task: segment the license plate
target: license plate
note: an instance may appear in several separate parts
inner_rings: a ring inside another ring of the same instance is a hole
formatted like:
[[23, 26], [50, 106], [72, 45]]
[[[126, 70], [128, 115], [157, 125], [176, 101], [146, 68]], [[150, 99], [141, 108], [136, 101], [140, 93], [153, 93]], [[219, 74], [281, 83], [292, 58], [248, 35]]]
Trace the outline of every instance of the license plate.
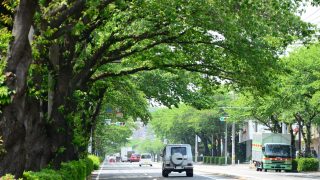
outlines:
[[184, 169], [180, 166], [177, 166], [176, 169]]

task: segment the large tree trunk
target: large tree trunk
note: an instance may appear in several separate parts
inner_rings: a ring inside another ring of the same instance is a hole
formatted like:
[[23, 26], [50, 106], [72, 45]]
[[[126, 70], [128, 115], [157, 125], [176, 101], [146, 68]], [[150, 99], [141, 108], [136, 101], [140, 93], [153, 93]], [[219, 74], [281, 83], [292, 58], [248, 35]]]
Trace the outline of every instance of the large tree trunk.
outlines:
[[[16, 12], [14, 21], [13, 34], [14, 39], [10, 44], [7, 61], [7, 66], [5, 70], [6, 80], [6, 84], [12, 92], [16, 92], [11, 97], [12, 102], [8, 105], [3, 107], [0, 124], [0, 136], [3, 136], [4, 146], [6, 151], [5, 155], [0, 158], [0, 175], [7, 173], [12, 173], [18, 176], [22, 174], [24, 169], [32, 166], [30, 162], [34, 155], [30, 153], [36, 149], [38, 144], [34, 146], [26, 147], [29, 143], [31, 139], [35, 137], [35, 132], [30, 131], [34, 127], [33, 120], [37, 121], [38, 112], [35, 113], [34, 111], [28, 112], [30, 106], [33, 102], [28, 103], [28, 99], [26, 98], [26, 94], [27, 86], [26, 88], [27, 73], [32, 60], [32, 56], [30, 43], [28, 37], [30, 31], [37, 2], [33, 0], [21, 0]], [[33, 137], [26, 138], [29, 134]], [[43, 160], [39, 158], [41, 162]]]
[[65, 97], [71, 97], [72, 91], [70, 87], [70, 81], [72, 73], [67, 66], [60, 66], [59, 74], [57, 78], [57, 83], [55, 87], [52, 109], [51, 117], [49, 117], [51, 122], [50, 126], [52, 126], [48, 132], [51, 142], [51, 151], [55, 153], [55, 155], [51, 161], [52, 161], [54, 167], [58, 168], [61, 162], [66, 161], [78, 159], [78, 150], [72, 142], [73, 138], [73, 119], [67, 119], [68, 114], [73, 111], [76, 107], [74, 103], [69, 99]]
[[200, 137], [203, 143], [204, 147], [204, 154], [205, 156], [209, 156], [210, 155], [210, 151], [208, 145], [208, 141], [209, 143], [208, 138], [207, 139], [203, 133], [202, 133]]
[[306, 133], [304, 137], [306, 147], [305, 148], [305, 156], [307, 157], [311, 157], [311, 120], [308, 120], [306, 124]]
[[292, 156], [295, 157], [296, 148], [295, 143], [295, 136], [292, 128], [292, 124], [290, 124], [292, 123], [288, 124], [290, 134], [291, 140], [292, 152]]

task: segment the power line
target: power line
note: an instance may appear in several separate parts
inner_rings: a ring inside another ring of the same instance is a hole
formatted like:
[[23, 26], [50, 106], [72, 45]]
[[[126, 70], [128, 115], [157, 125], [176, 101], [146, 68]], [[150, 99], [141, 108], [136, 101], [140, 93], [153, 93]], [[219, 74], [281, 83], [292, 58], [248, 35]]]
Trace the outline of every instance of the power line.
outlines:
[[302, 19], [305, 19], [306, 22], [307, 20], [308, 19], [318, 12], [319, 10], [320, 12], [320, 9], [318, 9], [306, 17]]

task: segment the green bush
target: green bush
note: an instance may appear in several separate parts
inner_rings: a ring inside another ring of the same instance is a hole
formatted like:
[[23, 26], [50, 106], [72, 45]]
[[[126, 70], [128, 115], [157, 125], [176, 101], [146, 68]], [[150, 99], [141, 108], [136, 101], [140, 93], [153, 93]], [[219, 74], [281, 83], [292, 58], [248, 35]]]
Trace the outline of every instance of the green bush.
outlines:
[[219, 157], [214, 156], [212, 159], [211, 164], [217, 164], [217, 158]]
[[299, 158], [298, 161], [298, 166], [297, 168], [298, 172], [305, 171], [318, 171], [319, 165], [319, 160], [315, 158]]
[[87, 176], [91, 174], [91, 173], [94, 169], [94, 164], [92, 160], [93, 159], [87, 158], [85, 159], [86, 163], [86, 172], [87, 170], [86, 174]]
[[292, 162], [292, 171], [295, 172], [297, 171], [298, 163], [297, 159], [293, 159]]
[[206, 164], [207, 162], [208, 156], [204, 156], [203, 159], [204, 157], [203, 163]]
[[209, 164], [212, 164], [214, 159], [214, 157], [209, 157]]
[[100, 165], [100, 161], [101, 162], [99, 158], [99, 157], [92, 155], [88, 155], [88, 158], [92, 160], [93, 162], [94, 170], [98, 170]]
[[89, 155], [91, 156], [85, 159], [81, 159], [78, 161], [71, 161], [62, 163], [60, 168], [59, 170], [45, 169], [40, 170], [42, 171], [36, 172], [29, 171], [23, 173], [23, 179], [28, 180], [82, 180], [86, 179], [86, 177], [90, 175], [94, 168], [98, 169], [99, 168], [100, 160], [97, 156]]
[[210, 156], [206, 156], [205, 162], [206, 164], [210, 164], [210, 161], [211, 157]]
[[206, 163], [209, 164], [210, 164], [211, 160], [211, 158], [212, 157], [208, 156], [207, 157]]
[[10, 174], [6, 174], [5, 176], [0, 177], [0, 180], [15, 180], [14, 176]]
[[219, 158], [221, 157], [215, 157], [214, 162], [214, 164], [219, 164]]
[[[225, 163], [225, 157], [219, 157], [218, 162], [219, 165], [224, 165]], [[231, 160], [228, 156], [227, 160], [227, 164], [231, 164]]]
[[30, 171], [26, 172], [23, 173], [23, 179], [28, 180], [63, 180], [62, 176], [54, 170], [50, 169], [42, 169], [42, 170], [38, 172], [34, 172]]
[[223, 157], [219, 157], [218, 162], [219, 165], [221, 165], [225, 163], [225, 158]]

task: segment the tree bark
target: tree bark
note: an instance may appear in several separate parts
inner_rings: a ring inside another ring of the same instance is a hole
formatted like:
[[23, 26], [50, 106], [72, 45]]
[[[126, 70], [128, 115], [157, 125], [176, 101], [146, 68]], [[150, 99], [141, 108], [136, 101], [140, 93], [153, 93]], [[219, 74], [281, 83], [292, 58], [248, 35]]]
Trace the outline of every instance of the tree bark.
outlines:
[[[11, 98], [12, 102], [8, 105], [4, 106], [2, 110], [0, 125], [0, 136], [3, 136], [4, 146], [6, 151], [5, 155], [0, 158], [0, 175], [7, 173], [11, 173], [17, 176], [21, 175], [25, 169], [37, 168], [32, 165], [30, 161], [39, 153], [38, 150], [40, 144], [34, 144], [29, 147], [27, 145], [32, 141], [31, 139], [36, 137], [37, 132], [31, 131], [39, 125], [34, 122], [39, 120], [39, 111], [35, 113], [36, 105], [33, 109], [29, 108], [35, 105], [33, 101], [29, 102], [26, 96], [26, 92], [27, 72], [32, 61], [31, 46], [28, 37], [32, 24], [35, 11], [37, 5], [37, 1], [31, 0], [21, 0], [19, 5], [15, 14], [13, 29], [13, 40], [10, 44], [5, 72], [6, 78], [6, 84], [9, 88], [14, 93]], [[40, 158], [34, 163], [46, 161], [44, 159]], [[32, 154], [33, 151], [37, 153]]]

